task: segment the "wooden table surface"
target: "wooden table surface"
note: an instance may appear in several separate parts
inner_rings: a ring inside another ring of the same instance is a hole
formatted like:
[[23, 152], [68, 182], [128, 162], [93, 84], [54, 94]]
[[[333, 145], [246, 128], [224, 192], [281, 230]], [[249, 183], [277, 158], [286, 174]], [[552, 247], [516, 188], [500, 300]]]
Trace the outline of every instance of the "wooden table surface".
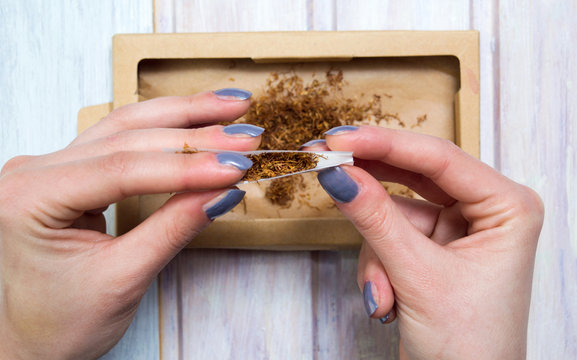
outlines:
[[[577, 12], [576, 0], [497, 1], [463, 0], [426, 1], [281, 0], [122, 0], [78, 1], [0, 0], [0, 164], [18, 154], [41, 154], [61, 148], [75, 138], [76, 114], [80, 107], [112, 101], [111, 36], [116, 33], [329, 30], [479, 30], [481, 35], [481, 119], [482, 159], [515, 180], [536, 189], [544, 199], [547, 212], [536, 261], [528, 338], [528, 359], [577, 359], [577, 184], [577, 113], [577, 26], [573, 23]], [[365, 359], [398, 357], [396, 326], [383, 326], [366, 318], [355, 280], [356, 252], [186, 251], [182, 252], [161, 274], [162, 302], [158, 303], [158, 282], [149, 290], [128, 333], [104, 359], [170, 359]]]

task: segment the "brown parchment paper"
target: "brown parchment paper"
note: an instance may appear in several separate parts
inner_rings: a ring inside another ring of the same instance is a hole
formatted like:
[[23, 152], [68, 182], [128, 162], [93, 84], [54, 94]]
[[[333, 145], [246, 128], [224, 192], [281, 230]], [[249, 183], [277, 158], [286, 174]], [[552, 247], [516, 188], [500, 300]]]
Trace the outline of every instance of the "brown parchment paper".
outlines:
[[[307, 83], [314, 79], [323, 80], [327, 70], [342, 70], [344, 77], [343, 95], [365, 104], [375, 95], [380, 95], [383, 112], [397, 115], [401, 122], [392, 121], [387, 123], [372, 124], [429, 134], [455, 141], [455, 122], [454, 99], [459, 87], [459, 60], [451, 55], [401, 58], [354, 58], [349, 61], [290, 63], [257, 63], [250, 59], [150, 59], [139, 62], [138, 83], [139, 100], [144, 100], [166, 95], [186, 95], [228, 87], [238, 87], [252, 91], [254, 99], [264, 92], [266, 81], [272, 72], [281, 73], [295, 72]], [[284, 208], [271, 204], [264, 196], [268, 182], [239, 186], [248, 193], [244, 201], [232, 211], [216, 221], [235, 223], [239, 221], [273, 219], [338, 219], [342, 217], [327, 194], [321, 189], [314, 174], [304, 174], [305, 190], [297, 193], [290, 207]], [[158, 208], [171, 195], [150, 195], [140, 197], [139, 216], [142, 221]], [[387, 184], [390, 193], [406, 193], [406, 188], [393, 184]], [[418, 123], [425, 115], [427, 120]], [[173, 144], [178, 147], [184, 144]]]

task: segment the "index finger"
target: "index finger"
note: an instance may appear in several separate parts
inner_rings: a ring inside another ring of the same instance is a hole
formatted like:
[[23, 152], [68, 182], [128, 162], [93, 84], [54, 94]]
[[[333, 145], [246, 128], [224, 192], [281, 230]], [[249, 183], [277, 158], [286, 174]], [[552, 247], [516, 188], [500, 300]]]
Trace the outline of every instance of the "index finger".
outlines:
[[378, 160], [390, 165], [416, 173], [421, 174], [430, 179], [451, 197], [457, 200], [468, 203], [474, 203], [482, 201], [499, 191], [505, 191], [511, 185], [511, 181], [487, 165], [466, 153], [450, 141], [434, 137], [401, 130], [395, 130], [382, 127], [371, 126], [335, 128], [326, 133], [326, 142], [332, 150], [353, 151], [355, 157], [368, 160]]
[[[222, 89], [222, 91], [200, 93], [192, 96], [175, 96], [161, 97], [137, 103], [126, 105], [114, 110], [107, 116], [81, 134], [72, 144], [82, 143], [127, 130], [151, 128], [187, 128], [202, 124], [209, 124], [224, 121], [232, 121], [243, 115], [247, 111], [250, 104], [249, 100], [251, 93], [245, 90], [237, 89]], [[230, 93], [223, 90], [235, 90], [234, 95], [221, 96]]]
[[[233, 153], [208, 153], [182, 154], [131, 152], [119, 152], [103, 156], [47, 166], [39, 169], [25, 169], [9, 174], [11, 183], [20, 186], [24, 184], [35, 184], [27, 193], [21, 196], [23, 204], [32, 204], [28, 208], [39, 209], [40, 214], [36, 217], [53, 228], [67, 227], [86, 210], [103, 207], [134, 195], [199, 191], [227, 188], [239, 181], [245, 172], [253, 164], [247, 157]], [[38, 182], [39, 177], [44, 181]]]

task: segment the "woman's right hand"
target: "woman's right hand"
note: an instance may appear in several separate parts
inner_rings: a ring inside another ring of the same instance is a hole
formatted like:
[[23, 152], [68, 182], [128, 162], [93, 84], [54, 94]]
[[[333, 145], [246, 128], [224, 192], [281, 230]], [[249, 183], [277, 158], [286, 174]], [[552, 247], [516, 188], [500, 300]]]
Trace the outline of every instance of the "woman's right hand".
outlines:
[[[526, 350], [526, 335], [535, 251], [543, 219], [543, 204], [534, 191], [512, 181], [463, 151], [449, 141], [409, 132], [366, 126], [359, 127], [343, 126], [326, 132], [326, 143], [330, 150], [354, 152], [355, 166], [323, 170], [318, 176], [320, 183], [333, 198], [341, 211], [356, 227], [364, 238], [359, 261], [358, 284], [363, 291], [368, 315], [388, 323], [397, 317], [400, 332], [402, 357], [414, 359], [504, 359], [523, 358]], [[378, 180], [404, 183], [421, 195], [426, 201], [391, 197]]]

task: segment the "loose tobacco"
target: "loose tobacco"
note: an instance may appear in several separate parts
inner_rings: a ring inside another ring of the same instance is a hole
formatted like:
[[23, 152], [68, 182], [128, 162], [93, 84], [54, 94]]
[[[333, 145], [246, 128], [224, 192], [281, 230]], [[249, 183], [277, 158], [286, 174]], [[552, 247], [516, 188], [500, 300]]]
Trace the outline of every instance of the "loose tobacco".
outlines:
[[313, 153], [301, 152], [284, 152], [264, 153], [249, 155], [248, 158], [254, 163], [242, 179], [246, 181], [252, 181], [280, 176], [302, 171], [313, 169], [317, 166], [319, 159], [319, 155]]

